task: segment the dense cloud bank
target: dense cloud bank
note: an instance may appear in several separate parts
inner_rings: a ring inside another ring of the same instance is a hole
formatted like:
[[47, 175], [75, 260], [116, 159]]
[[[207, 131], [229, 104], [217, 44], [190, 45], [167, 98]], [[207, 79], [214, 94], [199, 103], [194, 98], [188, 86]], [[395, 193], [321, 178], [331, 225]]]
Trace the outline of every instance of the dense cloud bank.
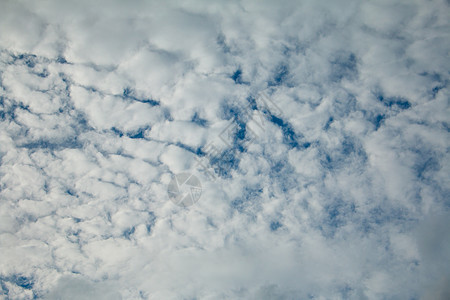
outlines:
[[[0, 298], [9, 299], [396, 299], [450, 299], [450, 190], [449, 157], [450, 3], [443, 0], [383, 1], [133, 1], [1, 1], [0, 11]], [[174, 173], [189, 172], [200, 178], [203, 190], [199, 202], [188, 208], [178, 207], [168, 200], [167, 187]]]

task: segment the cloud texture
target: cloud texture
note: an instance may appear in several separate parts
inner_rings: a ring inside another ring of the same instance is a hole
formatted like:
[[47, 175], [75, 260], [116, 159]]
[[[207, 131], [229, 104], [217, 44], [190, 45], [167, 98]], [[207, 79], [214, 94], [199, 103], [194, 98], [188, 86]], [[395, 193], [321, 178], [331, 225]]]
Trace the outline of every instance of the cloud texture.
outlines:
[[[450, 158], [449, 154], [450, 2], [442, 0], [310, 1], [82, 1], [3, 1], [0, 6], [0, 299], [448, 299], [450, 294]], [[200, 179], [203, 189], [199, 202], [188, 208], [180, 208], [168, 200], [167, 187], [174, 173], [191, 172]]]

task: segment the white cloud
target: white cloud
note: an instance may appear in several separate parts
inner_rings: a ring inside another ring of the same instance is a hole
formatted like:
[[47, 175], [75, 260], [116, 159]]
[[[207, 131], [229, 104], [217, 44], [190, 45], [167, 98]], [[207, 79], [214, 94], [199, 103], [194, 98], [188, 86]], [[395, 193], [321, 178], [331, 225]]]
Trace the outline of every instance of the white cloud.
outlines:
[[[449, 88], [448, 1], [308, 1], [148, 2], [24, 1], [0, 3], [0, 169], [0, 298], [178, 299], [183, 298], [211, 299], [224, 298], [263, 299], [316, 298], [320, 299], [403, 298], [445, 299], [448, 294], [448, 273], [449, 141]], [[202, 181], [201, 201], [188, 208], [179, 208], [169, 200], [166, 189], [173, 173], [192, 172]], [[273, 102], [263, 105], [261, 91]]]

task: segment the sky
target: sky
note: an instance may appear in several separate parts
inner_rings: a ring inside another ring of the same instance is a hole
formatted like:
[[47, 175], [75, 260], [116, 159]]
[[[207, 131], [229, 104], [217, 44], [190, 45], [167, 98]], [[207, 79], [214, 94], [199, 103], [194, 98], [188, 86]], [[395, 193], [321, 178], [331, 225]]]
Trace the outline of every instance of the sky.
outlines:
[[44, 1], [6, 0], [0, 1], [0, 299], [450, 299], [450, 2], [446, 0], [387, 0], [173, 1]]

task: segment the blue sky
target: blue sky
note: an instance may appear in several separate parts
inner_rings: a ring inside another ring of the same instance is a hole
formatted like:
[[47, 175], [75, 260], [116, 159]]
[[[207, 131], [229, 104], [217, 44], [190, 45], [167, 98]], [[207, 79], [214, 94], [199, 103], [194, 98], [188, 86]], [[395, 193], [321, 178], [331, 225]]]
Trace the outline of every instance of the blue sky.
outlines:
[[[0, 4], [0, 246], [0, 299], [446, 299], [450, 298], [449, 82], [450, 77], [449, 2], [444, 0], [414, 1], [289, 1], [98, 1], [5, 1]], [[174, 174], [192, 173], [201, 181], [202, 193], [198, 202], [186, 209], [171, 202], [166, 190]]]

